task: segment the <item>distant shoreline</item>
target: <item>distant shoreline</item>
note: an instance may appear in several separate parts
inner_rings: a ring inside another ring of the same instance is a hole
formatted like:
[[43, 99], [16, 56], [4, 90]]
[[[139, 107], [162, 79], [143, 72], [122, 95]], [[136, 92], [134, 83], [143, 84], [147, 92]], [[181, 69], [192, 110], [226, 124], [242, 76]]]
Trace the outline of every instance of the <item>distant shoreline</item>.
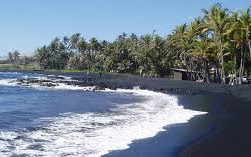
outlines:
[[49, 75], [54, 75], [58, 76], [61, 75], [71, 77], [74, 79], [85, 82], [88, 78], [90, 83], [93, 85], [95, 84], [99, 85], [100, 83], [113, 86], [113, 88], [126, 88], [124, 89], [132, 88], [136, 86], [141, 87], [139, 88], [145, 89], [167, 93], [173, 94], [184, 95], [210, 93], [219, 93], [234, 94], [236, 88], [245, 88], [249, 85], [242, 85], [232, 86], [227, 84], [209, 83], [200, 83], [192, 81], [174, 80], [169, 78], [147, 77], [142, 77], [138, 75], [127, 74], [117, 73], [102, 73], [100, 78], [100, 73], [90, 73], [85, 71], [81, 72], [80, 71], [76, 72], [67, 71], [39, 70], [4, 70], [0, 69], [0, 72], [14, 72], [29, 73], [33, 73]]

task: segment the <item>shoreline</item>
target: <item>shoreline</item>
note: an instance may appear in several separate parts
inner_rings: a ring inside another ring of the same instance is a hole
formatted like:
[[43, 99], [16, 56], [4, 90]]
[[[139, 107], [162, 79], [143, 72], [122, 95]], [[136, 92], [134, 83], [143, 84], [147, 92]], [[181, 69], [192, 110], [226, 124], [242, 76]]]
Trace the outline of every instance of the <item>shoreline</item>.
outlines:
[[[213, 156], [234, 156], [247, 155], [245, 154], [251, 155], [251, 151], [247, 148], [250, 143], [251, 145], [251, 135], [249, 135], [249, 131], [251, 131], [251, 127], [246, 125], [248, 118], [251, 118], [248, 113], [251, 113], [251, 107], [249, 107], [251, 100], [251, 92], [250, 85], [240, 85], [234, 86], [211, 83], [200, 83], [188, 81], [181, 81], [164, 78], [143, 78], [139, 76], [123, 74], [102, 74], [102, 78], [99, 78], [99, 74], [90, 74], [75, 72], [56, 72], [30, 71], [0, 71], [3, 72], [12, 72], [33, 73], [59, 76], [60, 75], [71, 77], [81, 82], [84, 82], [84, 85], [97, 85], [101, 88], [107, 88], [114, 89], [118, 88], [131, 89], [136, 86], [140, 88], [164, 93], [184, 96], [203, 95], [222, 95], [224, 102], [221, 106], [224, 111], [226, 111], [227, 115], [231, 115], [231, 118], [217, 117], [217, 125], [212, 132], [198, 139], [198, 138], [189, 143], [178, 150], [177, 156], [182, 157], [197, 157], [204, 156], [202, 157]], [[197, 110], [199, 107], [192, 108], [188, 106], [188, 109]], [[234, 144], [237, 140], [239, 143]], [[230, 135], [232, 136], [225, 136]]]
[[249, 148], [251, 141], [251, 137], [250, 132], [251, 128], [248, 124], [248, 120], [250, 119], [251, 108], [250, 104], [251, 104], [249, 99], [245, 99], [242, 97], [232, 96], [222, 105], [223, 109], [228, 113], [229, 117], [226, 119], [219, 118], [217, 122], [217, 126], [214, 132], [207, 137], [207, 136], [201, 139], [197, 140], [179, 152], [178, 156], [181, 157], [212, 157], [212, 156], [216, 157], [229, 156], [227, 157], [246, 156], [251, 156], [251, 151]]
[[95, 85], [101, 88], [105, 88], [116, 89], [116, 88], [131, 89], [134, 87], [138, 87], [142, 89], [146, 89], [160, 92], [169, 94], [184, 95], [208, 94], [221, 93], [238, 95], [238, 92], [232, 92], [237, 88], [244, 89], [244, 86], [248, 86], [250, 85], [232, 86], [227, 84], [209, 83], [201, 83], [190, 81], [180, 80], [176, 80], [168, 78], [160, 78], [142, 77], [138, 75], [126, 74], [117, 73], [113, 74], [104, 74], [100, 77], [98, 73], [91, 73], [87, 74], [86, 72], [77, 72], [43, 71], [21, 70], [0, 70], [0, 72], [18, 72], [22, 73], [41, 74], [49, 75], [62, 76], [70, 77], [74, 80], [80, 81], [82, 86], [93, 86]]

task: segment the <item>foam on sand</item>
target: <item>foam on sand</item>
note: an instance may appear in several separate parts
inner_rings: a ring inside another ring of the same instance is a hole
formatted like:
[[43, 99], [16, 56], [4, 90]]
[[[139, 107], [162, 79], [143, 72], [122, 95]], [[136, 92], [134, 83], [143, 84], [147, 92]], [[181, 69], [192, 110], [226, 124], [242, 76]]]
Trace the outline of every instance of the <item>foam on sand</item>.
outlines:
[[205, 114], [207, 113], [188, 110], [178, 105], [178, 98], [175, 96], [139, 89], [129, 90], [120, 89], [115, 91], [108, 90], [105, 92], [119, 92], [121, 93], [137, 95], [144, 98], [144, 101], [123, 105], [117, 104], [117, 107], [112, 109], [111, 112], [101, 113], [68, 113], [62, 114], [57, 117], [50, 117], [38, 119], [34, 122], [36, 127], [35, 129], [27, 131], [12, 131], [0, 132], [0, 156], [6, 156], [26, 154], [30, 156], [74, 156], [97, 157], [109, 153], [110, 151], [127, 149], [134, 140], [152, 137], [164, 130], [164, 126], [179, 123], [186, 123], [188, 120], [197, 115]]

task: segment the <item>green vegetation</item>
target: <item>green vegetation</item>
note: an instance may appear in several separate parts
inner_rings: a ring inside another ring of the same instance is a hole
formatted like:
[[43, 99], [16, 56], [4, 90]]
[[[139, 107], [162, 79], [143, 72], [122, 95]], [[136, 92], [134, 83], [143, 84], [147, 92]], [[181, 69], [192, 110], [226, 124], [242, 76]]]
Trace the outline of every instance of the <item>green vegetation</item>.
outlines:
[[175, 58], [173, 53], [172, 56], [168, 52], [168, 48], [166, 40], [154, 34], [141, 36], [140, 38], [133, 34], [128, 37], [125, 33], [123, 33], [112, 43], [105, 41], [99, 42], [97, 39], [93, 38], [88, 42], [82, 37], [78, 34], [74, 34], [69, 38], [65, 37], [61, 40], [58, 38], [55, 39], [47, 46], [37, 49], [34, 56], [42, 69], [62, 69], [77, 70], [100, 71], [108, 72], [131, 73], [136, 74], [140, 73], [140, 71], [146, 75], [151, 75], [166, 76], [170, 74], [169, 70], [171, 66], [166, 63]]
[[[65, 71], [81, 71], [85, 70], [92, 71], [101, 71], [106, 72], [138, 74], [148, 76], [159, 76], [161, 77], [170, 76], [171, 72], [170, 68], [179, 68], [186, 69], [190, 80], [202, 79], [207, 82], [219, 82], [226, 83], [239, 84], [242, 82], [237, 77], [241, 78], [245, 75], [249, 75], [251, 71], [251, 32], [251, 20], [250, 9], [237, 11], [231, 11], [223, 7], [218, 3], [213, 5], [208, 9], [202, 10], [202, 16], [197, 18], [189, 24], [180, 25], [175, 28], [171, 34], [166, 37], [161, 37], [155, 33], [139, 36], [132, 34], [128, 35], [124, 33], [118, 36], [114, 42], [98, 41], [95, 37], [87, 42], [78, 32], [70, 37], [56, 38], [49, 44], [37, 49], [32, 57], [27, 64], [36, 62], [41, 69], [68, 69]], [[12, 55], [10, 52], [8, 60], [10, 64], [18, 64], [18, 55], [15, 51]]]
[[9, 70], [13, 69], [17, 69], [18, 67], [12, 64], [0, 64], [0, 69], [8, 69]]
[[12, 70], [19, 69], [26, 70], [30, 70], [38, 68], [37, 64], [36, 63], [36, 59], [35, 61], [34, 57], [29, 57], [27, 56], [21, 57], [19, 52], [17, 51], [13, 51], [15, 52], [9, 52], [8, 55], [8, 59], [6, 60], [0, 60], [0, 69], [3, 70]]

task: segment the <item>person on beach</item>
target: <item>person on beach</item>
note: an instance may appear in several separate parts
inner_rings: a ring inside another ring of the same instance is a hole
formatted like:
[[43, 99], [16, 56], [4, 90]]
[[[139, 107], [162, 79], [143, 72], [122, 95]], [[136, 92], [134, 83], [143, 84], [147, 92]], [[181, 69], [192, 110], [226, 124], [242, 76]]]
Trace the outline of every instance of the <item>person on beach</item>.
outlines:
[[87, 76], [87, 82], [89, 82], [89, 78], [90, 80], [89, 75], [89, 71], [86, 72]]
[[143, 70], [144, 69], [140, 69], [140, 76], [142, 76]]
[[99, 77], [100, 79], [102, 74], [101, 71], [101, 67], [99, 66], [97, 66], [97, 68], [99, 72]]

